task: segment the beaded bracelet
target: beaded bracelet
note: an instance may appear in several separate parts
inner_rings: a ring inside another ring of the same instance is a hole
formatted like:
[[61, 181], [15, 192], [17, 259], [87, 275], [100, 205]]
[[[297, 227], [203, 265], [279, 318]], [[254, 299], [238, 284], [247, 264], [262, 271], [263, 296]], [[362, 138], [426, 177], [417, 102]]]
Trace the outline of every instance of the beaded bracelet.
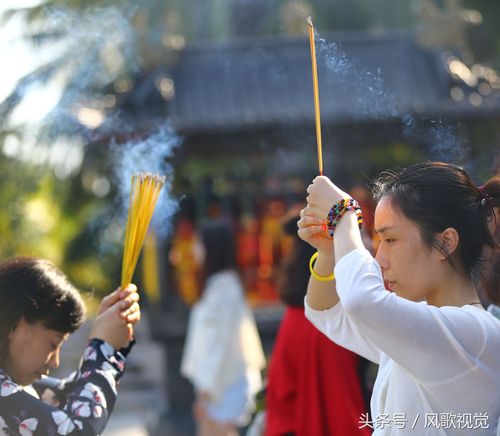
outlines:
[[356, 200], [350, 198], [348, 199], [342, 199], [333, 205], [328, 214], [327, 219], [327, 226], [329, 231], [329, 235], [333, 237], [335, 229], [341, 220], [346, 211], [352, 210], [356, 214], [357, 218], [358, 225], [361, 230], [362, 227], [363, 219], [360, 206]]
[[313, 277], [317, 280], [322, 282], [326, 282], [331, 281], [335, 279], [335, 277], [333, 273], [329, 276], [321, 276], [314, 271], [313, 266], [314, 262], [318, 256], [318, 251], [311, 256], [311, 258], [309, 264], [310, 272]]

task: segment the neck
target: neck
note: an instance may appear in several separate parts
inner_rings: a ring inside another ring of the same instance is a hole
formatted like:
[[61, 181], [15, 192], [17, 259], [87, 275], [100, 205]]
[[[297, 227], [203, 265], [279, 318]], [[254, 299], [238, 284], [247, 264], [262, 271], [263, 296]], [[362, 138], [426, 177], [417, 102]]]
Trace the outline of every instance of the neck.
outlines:
[[434, 291], [428, 295], [426, 299], [428, 304], [438, 307], [447, 306], [453, 306], [460, 307], [474, 303], [478, 303], [480, 301], [478, 294], [471, 278], [462, 273], [459, 274], [454, 270], [444, 275], [439, 287]]

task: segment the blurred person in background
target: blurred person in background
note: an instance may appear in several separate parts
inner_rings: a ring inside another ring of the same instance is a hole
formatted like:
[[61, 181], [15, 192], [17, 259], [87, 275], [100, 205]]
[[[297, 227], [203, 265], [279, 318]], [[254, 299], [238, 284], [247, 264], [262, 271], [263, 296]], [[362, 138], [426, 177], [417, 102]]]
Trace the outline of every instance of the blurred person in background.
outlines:
[[234, 236], [231, 226], [223, 220], [209, 220], [201, 227], [196, 252], [195, 261], [202, 265], [202, 292], [199, 300], [193, 307], [191, 312], [181, 367], [181, 373], [193, 383], [195, 391], [195, 399], [193, 410], [199, 436], [226, 436], [238, 434], [238, 427], [246, 425], [254, 409], [254, 397], [262, 386], [261, 371], [266, 364], [260, 339], [252, 312], [245, 299], [244, 291], [239, 277], [236, 271], [236, 257]]
[[59, 366], [59, 354], [62, 345], [69, 335], [79, 328], [85, 320], [85, 307], [80, 295], [63, 273], [47, 260], [28, 258], [16, 258], [0, 263], [0, 434], [13, 435], [97, 435], [102, 433], [109, 419], [115, 403], [117, 394], [117, 384], [124, 371], [126, 358], [133, 344], [133, 326], [140, 318], [137, 289], [133, 284], [124, 289], [118, 289], [103, 299], [89, 335], [89, 342], [77, 371], [64, 380], [47, 377], [50, 370]]

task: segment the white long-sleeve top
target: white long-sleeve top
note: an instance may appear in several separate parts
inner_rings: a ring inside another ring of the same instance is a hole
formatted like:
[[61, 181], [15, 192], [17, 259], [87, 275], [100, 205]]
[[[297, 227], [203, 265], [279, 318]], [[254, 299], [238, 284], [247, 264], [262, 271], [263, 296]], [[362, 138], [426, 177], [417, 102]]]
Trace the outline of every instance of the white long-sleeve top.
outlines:
[[230, 270], [225, 270], [214, 274], [208, 278], [202, 297], [193, 307], [191, 312], [181, 366], [181, 373], [191, 380], [197, 391], [208, 392], [214, 400], [218, 400], [228, 386], [246, 377], [249, 384], [250, 394], [255, 394], [261, 387], [261, 380], [260, 371], [265, 365], [265, 358], [253, 315], [245, 299], [241, 283], [236, 273]]
[[357, 249], [344, 256], [335, 267], [336, 286], [340, 302], [328, 310], [315, 311], [305, 303], [305, 315], [316, 327], [334, 342], [380, 365], [371, 400], [371, 416], [366, 421], [374, 430], [374, 435], [496, 435], [500, 413], [500, 321], [484, 310], [470, 305], [459, 307], [435, 307], [423, 302], [413, 302], [397, 296], [384, 288], [381, 270], [375, 259], [365, 249]]

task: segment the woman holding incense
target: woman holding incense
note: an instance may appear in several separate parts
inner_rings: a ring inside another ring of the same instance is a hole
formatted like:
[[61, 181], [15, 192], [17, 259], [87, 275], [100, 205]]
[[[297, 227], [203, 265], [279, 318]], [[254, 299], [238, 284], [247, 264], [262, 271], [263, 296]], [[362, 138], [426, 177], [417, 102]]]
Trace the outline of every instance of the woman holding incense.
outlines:
[[124, 289], [118, 289], [103, 299], [89, 335], [89, 341], [77, 371], [65, 380], [58, 380], [47, 377], [50, 370], [59, 367], [59, 354], [62, 345], [69, 335], [81, 326], [85, 318], [85, 307], [79, 294], [63, 273], [47, 260], [28, 258], [14, 258], [0, 264], [0, 434], [13, 435], [97, 435], [102, 433], [113, 409], [117, 393], [117, 383], [124, 371], [126, 357], [133, 343], [133, 326], [141, 317], [135, 285], [130, 285]]
[[[308, 188], [307, 204], [298, 223], [300, 237], [318, 249], [316, 263], [311, 263], [311, 276], [305, 301], [305, 313], [314, 325], [333, 341], [379, 364], [379, 369], [371, 400], [371, 416], [363, 416], [359, 424], [373, 427], [376, 435], [418, 434], [423, 435], [456, 435], [469, 434], [496, 435], [500, 411], [500, 321], [483, 309], [472, 279], [480, 271], [482, 255], [487, 247], [499, 250], [487, 226], [493, 216], [492, 208], [500, 206], [499, 179], [492, 179], [478, 189], [465, 171], [455, 165], [430, 162], [412, 166], [397, 173], [387, 171], [376, 184], [375, 229], [381, 240], [375, 259], [366, 251], [361, 240], [359, 226], [362, 221], [356, 202], [326, 177], [317, 177]], [[325, 219], [334, 244], [323, 231]], [[384, 279], [392, 292], [384, 289]]]
[[236, 272], [236, 262], [235, 243], [232, 230], [229, 224], [221, 220], [210, 220], [202, 226], [197, 251], [198, 262], [202, 265], [204, 286], [200, 299], [194, 306], [191, 312], [181, 367], [181, 373], [193, 383], [196, 397], [193, 409], [197, 425], [197, 434], [201, 436], [233, 436], [237, 434], [237, 428], [246, 424], [253, 410], [255, 395], [261, 387], [261, 371], [266, 363], [253, 315], [245, 299], [242, 284]]

